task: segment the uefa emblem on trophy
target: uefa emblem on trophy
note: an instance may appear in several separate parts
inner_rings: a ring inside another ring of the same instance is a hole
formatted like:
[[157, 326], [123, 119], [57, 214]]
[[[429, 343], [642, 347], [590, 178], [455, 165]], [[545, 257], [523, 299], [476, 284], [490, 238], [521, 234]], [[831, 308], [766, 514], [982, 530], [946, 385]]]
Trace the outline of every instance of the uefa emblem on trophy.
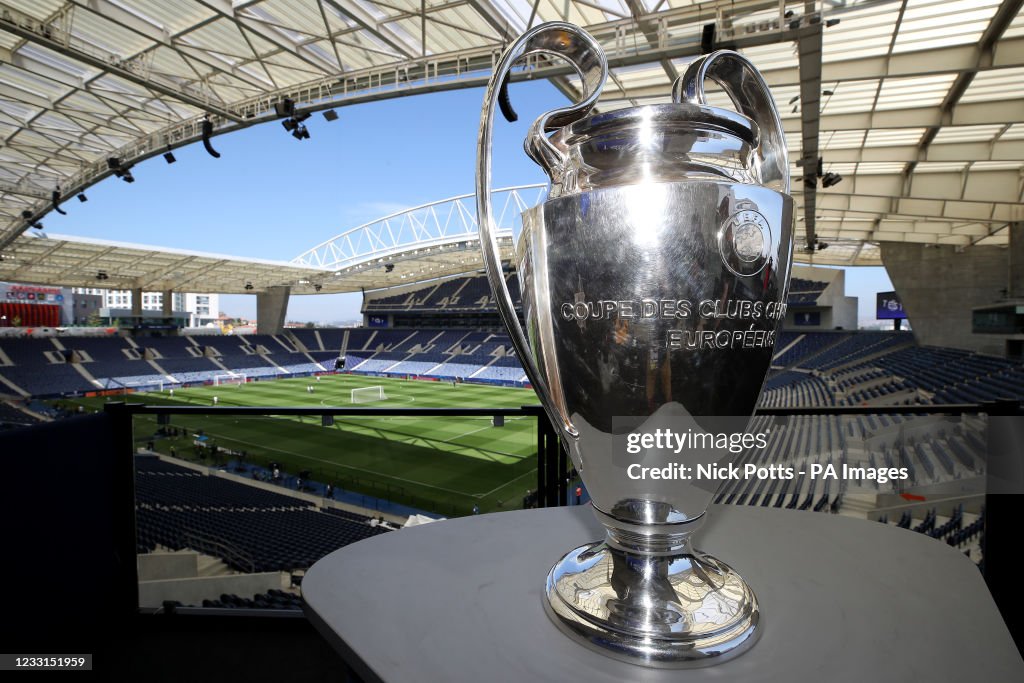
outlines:
[[[592, 113], [607, 75], [607, 61], [597, 41], [577, 26], [556, 21], [529, 30], [507, 49], [494, 69], [485, 98], [478, 143], [476, 187], [479, 227], [485, 266], [500, 312], [525, 369], [591, 495], [595, 515], [608, 531], [605, 539], [574, 548], [554, 564], [547, 578], [544, 606], [555, 623], [567, 634], [612, 657], [650, 666], [699, 666], [723, 661], [748, 649], [760, 635], [756, 595], [731, 566], [694, 548], [691, 541], [720, 482], [697, 476], [697, 472], [729, 464], [748, 443], [747, 429], [767, 373], [785, 306], [792, 255], [793, 204], [783, 129], [766, 83], [749, 61], [732, 51], [719, 51], [696, 59], [672, 87], [672, 103]], [[522, 291], [525, 330], [520, 324], [504, 280], [490, 204], [492, 128], [498, 92], [515, 62], [535, 53], [559, 57], [573, 65], [581, 79], [582, 101], [540, 116], [531, 127], [524, 148], [551, 178], [548, 199], [525, 213], [514, 259]], [[715, 81], [732, 99], [736, 112], [707, 105], [705, 79]]]

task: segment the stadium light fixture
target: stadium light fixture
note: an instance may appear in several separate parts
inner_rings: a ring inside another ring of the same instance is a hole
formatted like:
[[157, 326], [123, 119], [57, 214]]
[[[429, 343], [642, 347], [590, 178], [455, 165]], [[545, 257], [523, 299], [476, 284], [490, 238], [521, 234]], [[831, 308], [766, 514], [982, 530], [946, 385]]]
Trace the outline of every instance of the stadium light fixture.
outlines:
[[25, 210], [21, 213], [22, 218], [26, 220], [33, 228], [41, 230], [43, 229], [43, 225], [38, 218], [33, 215], [31, 211]]
[[822, 177], [822, 188], [829, 188], [836, 185], [842, 181], [842, 176], [836, 173], [831, 172], [825, 173]]
[[172, 164], [176, 162], [176, 158], [172, 152], [170, 147], [168, 144], [167, 151], [163, 155], [163, 157], [168, 164]]
[[299, 140], [310, 138], [308, 130], [302, 123], [312, 116], [308, 112], [300, 115], [293, 116], [282, 121], [282, 125], [286, 131], [291, 132], [292, 136]]
[[294, 114], [295, 108], [295, 102], [288, 98], [284, 98], [274, 103], [275, 114], [280, 118], [290, 117]]
[[119, 157], [111, 157], [107, 159], [108, 169], [112, 171], [114, 175], [127, 183], [133, 183], [135, 180], [131, 172], [132, 165], [123, 166]]
[[83, 203], [89, 200], [85, 194], [86, 193], [80, 193], [77, 195], [77, 199], [82, 203]]

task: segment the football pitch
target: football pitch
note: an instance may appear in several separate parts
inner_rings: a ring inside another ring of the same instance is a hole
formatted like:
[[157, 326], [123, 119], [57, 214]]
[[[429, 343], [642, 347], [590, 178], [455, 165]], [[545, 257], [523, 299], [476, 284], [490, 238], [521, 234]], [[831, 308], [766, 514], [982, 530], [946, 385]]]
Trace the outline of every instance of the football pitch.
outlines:
[[[253, 416], [171, 416], [171, 425], [188, 431], [175, 438], [156, 437], [156, 416], [137, 416], [134, 434], [139, 445], [152, 441], [157, 451], [191, 459], [201, 457], [209, 450], [193, 447], [194, 435], [200, 430], [217, 448], [245, 454], [245, 462], [265, 466], [276, 461], [285, 473], [293, 475], [308, 469], [312, 479], [349, 491], [385, 499], [445, 515], [469, 514], [476, 505], [482, 512], [519, 508], [525, 493], [536, 485], [536, 419], [532, 417], [507, 417], [503, 427], [492, 427], [491, 417], [336, 417], [334, 426], [321, 426], [321, 417]], [[216, 396], [218, 406], [253, 406], [262, 407], [515, 408], [539, 403], [533, 390], [491, 386], [346, 375], [324, 375], [318, 380], [312, 377], [179, 389], [130, 395], [129, 400], [154, 405], [212, 406]], [[353, 388], [382, 386], [387, 400], [353, 404], [350, 398]], [[108, 399], [94, 398], [77, 400], [93, 409]]]

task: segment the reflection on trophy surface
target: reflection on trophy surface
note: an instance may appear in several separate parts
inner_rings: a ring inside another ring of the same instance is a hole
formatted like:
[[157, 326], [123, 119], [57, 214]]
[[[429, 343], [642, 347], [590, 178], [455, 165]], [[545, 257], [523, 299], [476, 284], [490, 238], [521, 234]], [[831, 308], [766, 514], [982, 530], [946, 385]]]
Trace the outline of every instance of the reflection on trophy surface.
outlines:
[[[783, 132], [771, 96], [756, 69], [736, 52], [720, 51], [697, 59], [673, 86], [673, 103], [591, 114], [608, 71], [601, 47], [584, 31], [567, 23], [548, 23], [528, 31], [507, 49], [496, 67], [485, 100], [478, 147], [477, 198], [484, 261], [500, 311], [527, 372], [591, 494], [595, 513], [607, 530], [607, 538], [571, 550], [550, 570], [545, 594], [548, 613], [563, 631], [608, 655], [650, 666], [708, 665], [739, 654], [757, 641], [759, 614], [754, 592], [730, 566], [693, 548], [690, 543], [721, 480], [699, 476], [727, 465], [754, 438], [745, 434], [769, 366], [785, 304], [791, 260], [793, 210]], [[525, 329], [521, 328], [505, 285], [491, 215], [489, 190], [491, 130], [498, 90], [516, 60], [539, 53], [558, 56], [574, 65], [582, 80], [583, 100], [540, 117], [532, 126], [524, 147], [552, 179], [548, 200], [524, 213], [515, 259], [522, 292]], [[706, 105], [704, 79], [716, 81], [732, 99], [737, 112]]]

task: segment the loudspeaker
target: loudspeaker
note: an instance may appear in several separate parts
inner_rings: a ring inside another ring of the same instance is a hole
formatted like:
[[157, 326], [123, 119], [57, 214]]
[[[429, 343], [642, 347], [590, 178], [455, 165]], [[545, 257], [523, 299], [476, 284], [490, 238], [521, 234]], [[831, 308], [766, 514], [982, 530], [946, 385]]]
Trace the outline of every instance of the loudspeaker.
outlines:
[[504, 415], [493, 415], [492, 418], [492, 426], [497, 427], [503, 427], [505, 423], [505, 419]]
[[334, 415], [322, 415], [322, 426], [325, 427], [333, 426], [335, 422], [335, 418]]
[[169, 414], [157, 414], [157, 425], [169, 425], [171, 421]]

